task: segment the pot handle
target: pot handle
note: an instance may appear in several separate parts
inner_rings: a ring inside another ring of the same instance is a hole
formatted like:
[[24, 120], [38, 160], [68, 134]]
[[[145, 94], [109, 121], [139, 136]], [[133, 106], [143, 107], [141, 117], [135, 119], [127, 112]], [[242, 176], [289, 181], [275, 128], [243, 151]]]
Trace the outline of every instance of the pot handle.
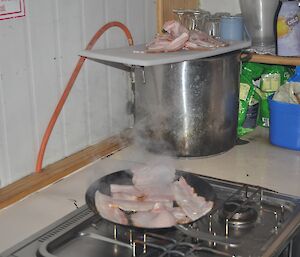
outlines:
[[253, 52], [247, 51], [242, 51], [240, 55], [240, 61], [243, 62], [247, 62], [252, 58], [253, 54]]

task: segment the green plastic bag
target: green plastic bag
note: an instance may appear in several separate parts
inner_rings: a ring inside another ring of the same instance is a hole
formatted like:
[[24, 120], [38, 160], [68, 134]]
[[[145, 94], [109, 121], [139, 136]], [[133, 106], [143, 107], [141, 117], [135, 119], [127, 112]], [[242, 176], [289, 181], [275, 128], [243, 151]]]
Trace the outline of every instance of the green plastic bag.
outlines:
[[268, 97], [273, 94], [278, 90], [280, 86], [286, 83], [293, 73], [293, 71], [290, 67], [286, 66], [276, 65], [264, 65], [264, 71], [262, 75], [261, 74], [260, 85], [259, 85], [261, 92], [261, 104], [258, 121], [258, 125], [265, 127], [269, 127], [269, 121], [270, 115], [268, 103]]
[[257, 125], [257, 121], [259, 113], [261, 100], [260, 91], [254, 84], [254, 80], [258, 79], [264, 71], [264, 66], [260, 64], [252, 63], [245, 63], [242, 67], [242, 71], [240, 77], [240, 89], [239, 104], [238, 127], [237, 129], [238, 137], [240, 137], [254, 130]]

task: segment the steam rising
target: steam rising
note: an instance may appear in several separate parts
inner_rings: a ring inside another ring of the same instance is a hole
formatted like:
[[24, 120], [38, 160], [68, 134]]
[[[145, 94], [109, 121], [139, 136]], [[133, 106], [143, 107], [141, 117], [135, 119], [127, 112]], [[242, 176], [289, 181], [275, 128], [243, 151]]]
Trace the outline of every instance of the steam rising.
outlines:
[[151, 117], [151, 119], [148, 117], [144, 118], [136, 123], [133, 129], [131, 135], [132, 140], [133, 138], [133, 142], [138, 148], [142, 148], [146, 151], [154, 152], [152, 153], [162, 154], [166, 156], [176, 156], [176, 152], [171, 142], [172, 135], [170, 134], [172, 133], [169, 129], [169, 125], [164, 121], [162, 113]]
[[174, 104], [178, 95], [174, 94], [174, 96], [164, 95], [169, 93], [161, 89], [161, 83], [157, 80], [162, 80], [158, 78], [164, 77], [163, 70], [155, 67], [136, 68], [135, 73], [136, 83], [134, 91], [135, 91], [134, 100], [134, 108], [135, 122], [131, 136], [135, 145], [148, 151], [169, 156], [176, 156], [176, 153], [173, 140], [176, 128], [176, 124], [173, 124], [178, 117], [174, 117], [178, 113], [174, 108]]

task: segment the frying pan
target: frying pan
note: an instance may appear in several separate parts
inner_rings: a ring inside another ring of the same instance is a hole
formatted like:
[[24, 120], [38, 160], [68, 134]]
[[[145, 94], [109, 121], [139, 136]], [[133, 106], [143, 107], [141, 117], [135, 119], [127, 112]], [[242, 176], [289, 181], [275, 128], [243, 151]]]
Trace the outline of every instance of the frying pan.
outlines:
[[[130, 170], [121, 170], [102, 177], [91, 184], [87, 190], [85, 196], [86, 202], [89, 208], [96, 214], [100, 215], [96, 208], [95, 201], [95, 195], [97, 191], [103, 194], [110, 196], [111, 194], [110, 189], [110, 185], [113, 184], [128, 185], [132, 185], [132, 179], [133, 175]], [[204, 197], [208, 201], [214, 202], [216, 198], [216, 194], [210, 184], [205, 181], [198, 176], [192, 173], [181, 171], [176, 171], [175, 176], [176, 180], [180, 178], [182, 175], [188, 184], [194, 188], [195, 193], [200, 196]], [[137, 227], [131, 224], [125, 225], [121, 224], [119, 225], [125, 226], [129, 226], [133, 228], [146, 229], [152, 229], [148, 227], [146, 228]], [[192, 221], [191, 223], [196, 221]], [[107, 221], [111, 222], [110, 220]]]

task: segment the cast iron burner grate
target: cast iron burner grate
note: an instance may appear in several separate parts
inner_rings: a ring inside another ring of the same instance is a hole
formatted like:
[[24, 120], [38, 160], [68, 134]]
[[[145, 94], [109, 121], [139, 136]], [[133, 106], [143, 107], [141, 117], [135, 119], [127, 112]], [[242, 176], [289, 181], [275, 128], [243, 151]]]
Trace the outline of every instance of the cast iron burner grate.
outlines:
[[[80, 236], [90, 238], [120, 246], [121, 247], [129, 249], [132, 251], [132, 257], [141, 256], [146, 256], [150, 249], [151, 256], [162, 257], [168, 256], [169, 257], [187, 257], [198, 256], [202, 253], [207, 253], [213, 256], [224, 257], [235, 257], [235, 255], [220, 251], [216, 249], [204, 246], [203, 244], [197, 244], [186, 242], [182, 242], [172, 238], [158, 234], [152, 233], [143, 233], [143, 240], [134, 240], [130, 242], [126, 243], [120, 241], [115, 238], [114, 239], [92, 233], [80, 233]], [[117, 229], [116, 225], [113, 229]]]
[[257, 211], [254, 206], [256, 204], [251, 202], [246, 205], [244, 205], [244, 201], [240, 199], [234, 199], [224, 203], [222, 210], [220, 212], [220, 220], [225, 223], [227, 218], [229, 226], [236, 228], [246, 228], [250, 227], [254, 225], [258, 217], [258, 215]]

